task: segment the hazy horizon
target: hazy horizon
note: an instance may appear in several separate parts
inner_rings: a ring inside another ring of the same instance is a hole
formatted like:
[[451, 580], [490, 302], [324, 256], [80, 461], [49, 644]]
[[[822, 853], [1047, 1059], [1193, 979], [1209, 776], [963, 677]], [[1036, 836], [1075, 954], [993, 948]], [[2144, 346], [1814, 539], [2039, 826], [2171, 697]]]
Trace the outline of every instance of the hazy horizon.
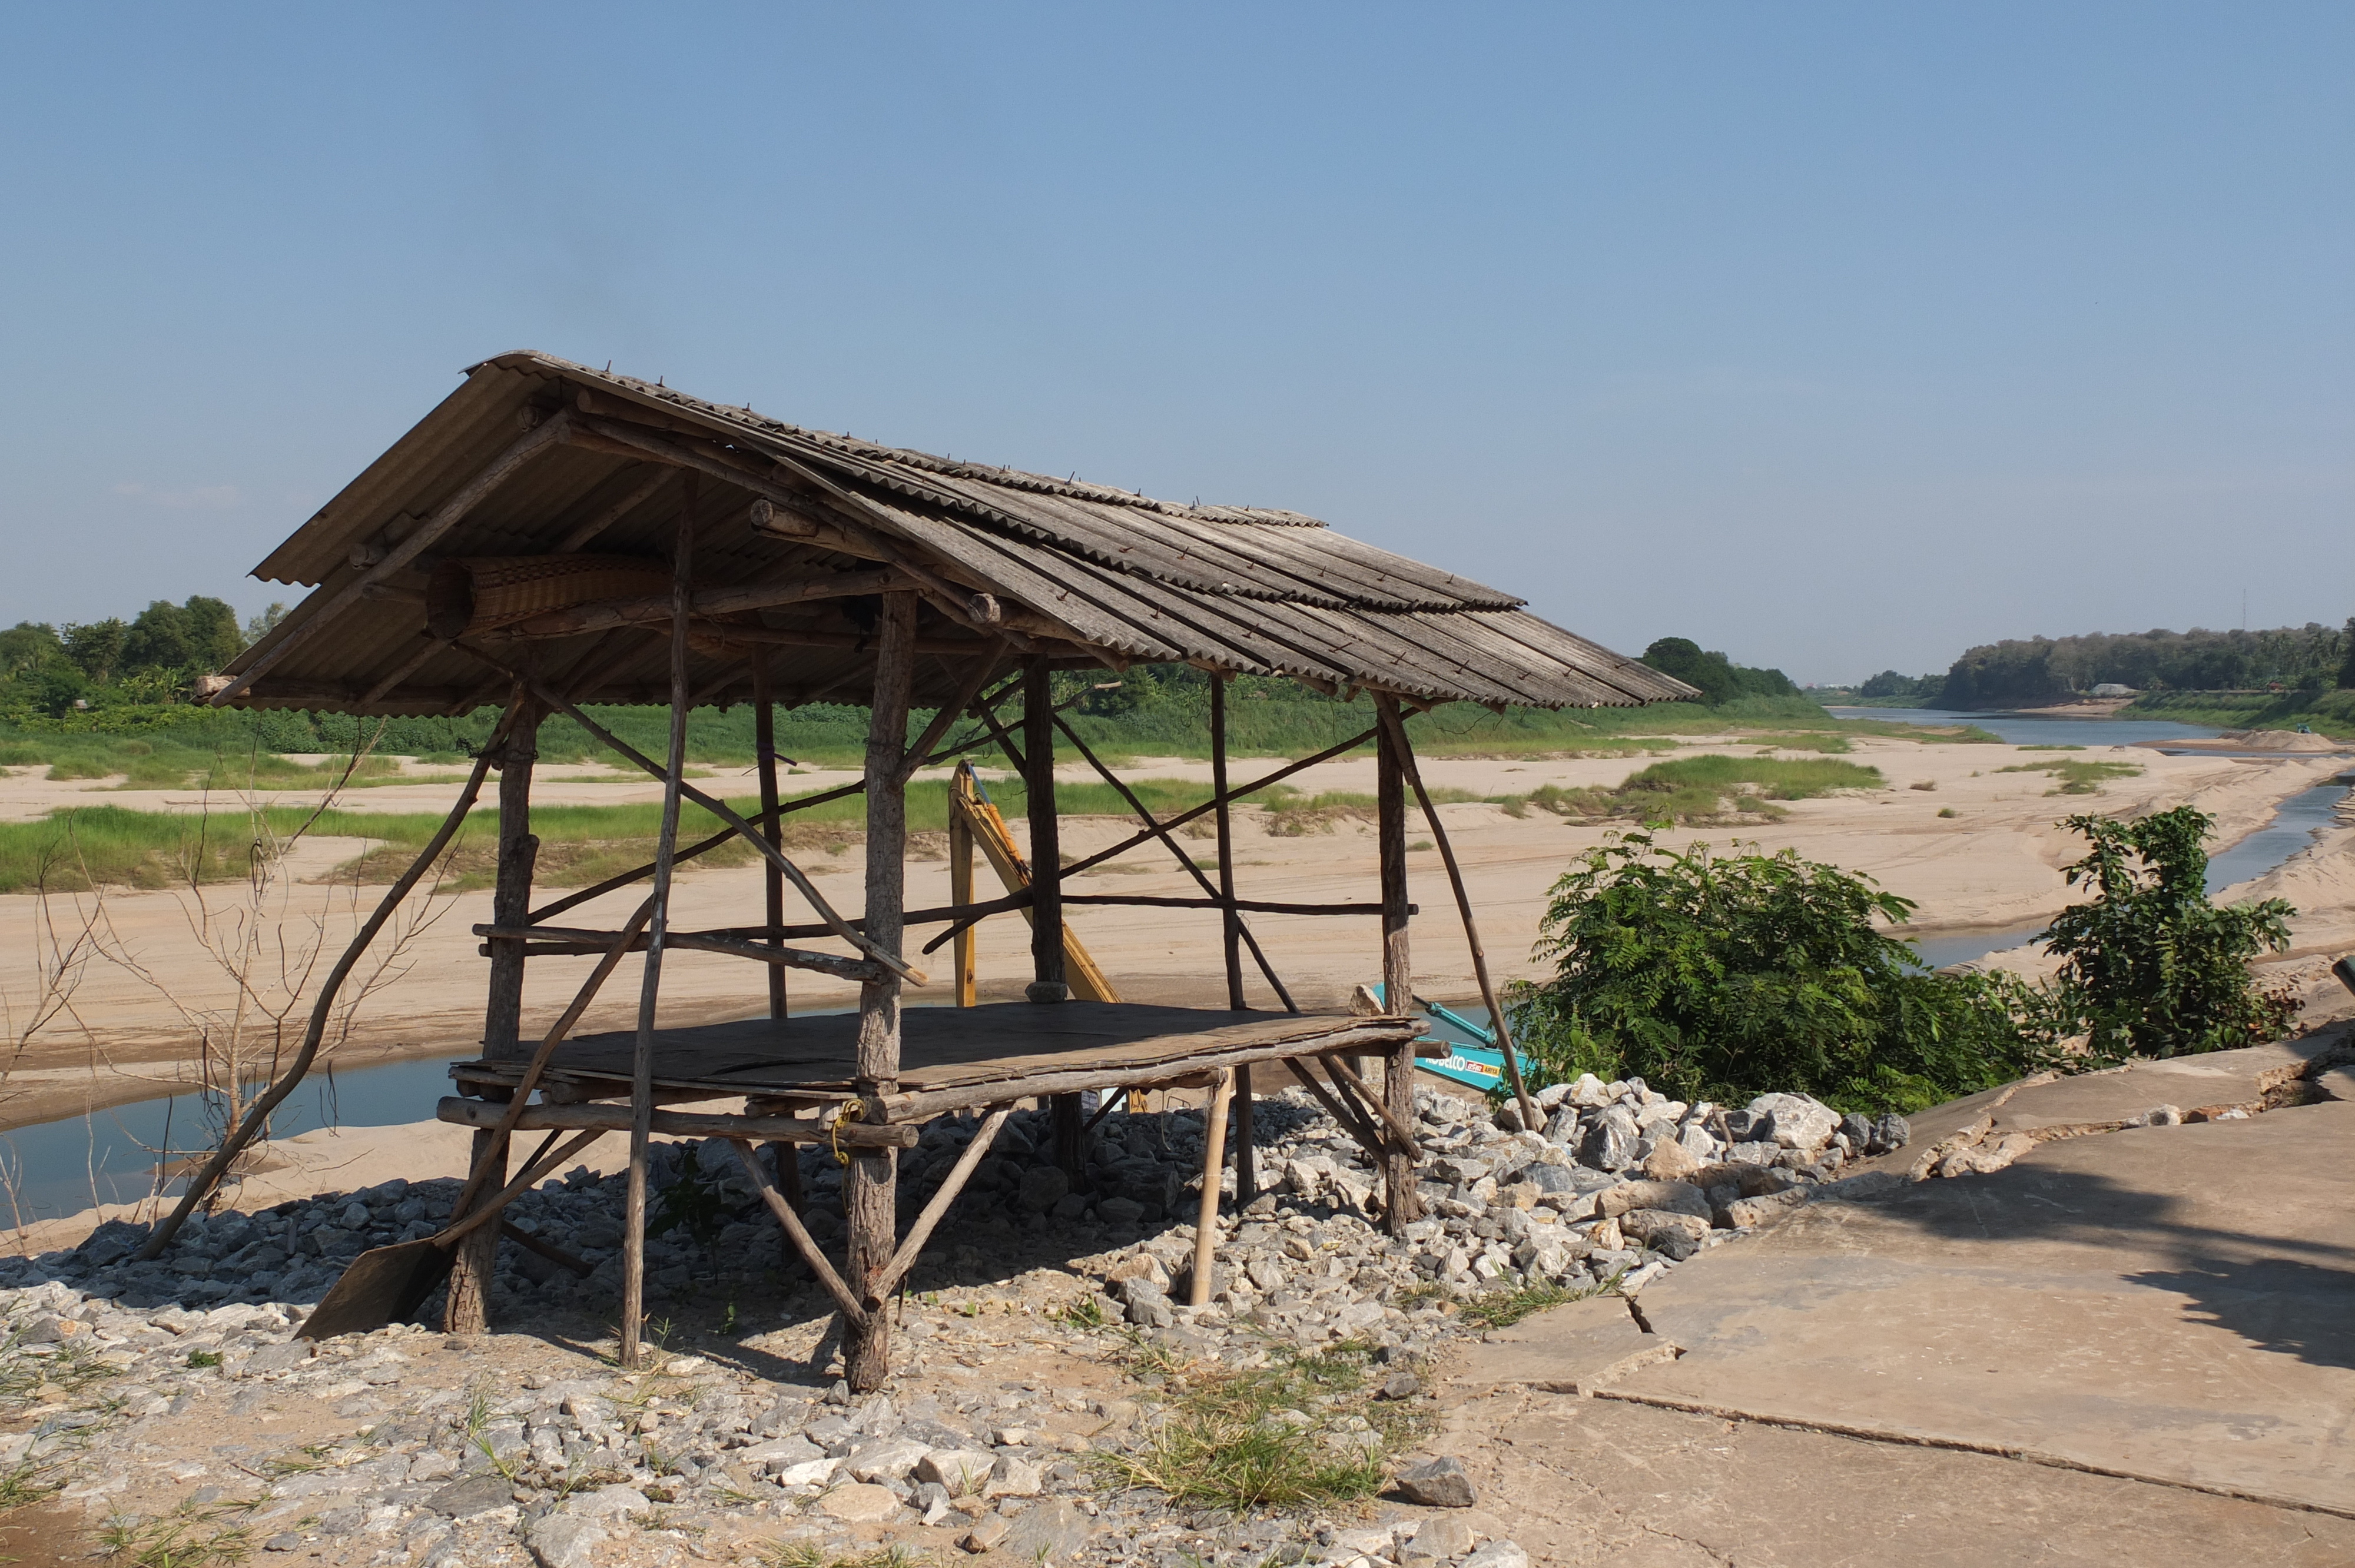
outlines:
[[13, 12], [0, 70], [6, 431], [0, 517], [13, 549], [0, 620], [87, 620], [203, 591], [250, 611], [297, 593], [243, 574], [490, 354], [533, 346], [809, 425], [1171, 496], [1282, 506], [1526, 596], [1536, 611], [1629, 654], [1671, 634], [1813, 683], [1943, 669], [1967, 646], [2012, 637], [2243, 625], [2328, 625], [2355, 611], [2355, 13], [2339, 6], [1487, 7], [834, 9], [713, 5], [677, 16], [592, 4], [549, 14], [449, 6]]

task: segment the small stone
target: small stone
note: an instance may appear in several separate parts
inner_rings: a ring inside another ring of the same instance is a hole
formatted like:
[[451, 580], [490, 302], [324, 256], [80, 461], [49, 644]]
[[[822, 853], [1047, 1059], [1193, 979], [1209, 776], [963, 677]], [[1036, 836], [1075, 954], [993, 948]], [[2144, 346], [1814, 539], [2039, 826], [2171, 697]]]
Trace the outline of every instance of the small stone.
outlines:
[[1017, 1563], [1032, 1564], [1068, 1563], [1074, 1560], [1099, 1526], [1078, 1506], [1069, 1499], [1054, 1499], [1023, 1510], [999, 1542], [999, 1550]]
[[605, 1486], [575, 1495], [565, 1502], [560, 1511], [566, 1515], [592, 1520], [615, 1520], [647, 1511], [653, 1505], [644, 1493], [629, 1486], [617, 1484]]
[[437, 1513], [455, 1519], [471, 1518], [513, 1503], [513, 1484], [501, 1475], [487, 1472], [463, 1478], [441, 1489], [425, 1500], [424, 1506]]
[[1420, 1380], [1412, 1372], [1400, 1371], [1391, 1373], [1383, 1383], [1378, 1392], [1377, 1398], [1392, 1401], [1401, 1401], [1414, 1397], [1421, 1390]]
[[952, 1496], [962, 1497], [981, 1491], [990, 1478], [996, 1466], [996, 1456], [982, 1450], [944, 1448], [930, 1451], [917, 1464], [913, 1472], [918, 1481], [943, 1486]]
[[957, 1544], [965, 1551], [975, 1553], [987, 1552], [1010, 1533], [1013, 1521], [999, 1516], [989, 1516], [978, 1521], [958, 1540]]
[[1874, 1120], [1870, 1138], [1865, 1147], [1868, 1154], [1879, 1154], [1904, 1148], [1910, 1141], [1910, 1125], [1903, 1117], [1891, 1111]]
[[1476, 1491], [1460, 1460], [1453, 1457], [1441, 1457], [1400, 1469], [1395, 1478], [1399, 1490], [1409, 1501], [1424, 1507], [1469, 1508], [1476, 1501]]
[[1652, 1181], [1678, 1181], [1702, 1169], [1702, 1161], [1680, 1141], [1674, 1138], [1663, 1137], [1655, 1141], [1642, 1166], [1645, 1175]]
[[1025, 1171], [1021, 1179], [1017, 1199], [1019, 1205], [1029, 1212], [1042, 1213], [1053, 1209], [1070, 1192], [1069, 1179], [1059, 1166], [1034, 1166]]
[[991, 1498], [1008, 1497], [1027, 1498], [1038, 1496], [1043, 1487], [1043, 1478], [1039, 1465], [1008, 1456], [996, 1457], [989, 1479], [984, 1484], [984, 1495]]
[[844, 1468], [858, 1482], [885, 1482], [905, 1479], [929, 1454], [928, 1445], [895, 1437], [860, 1445], [853, 1448]]
[[2146, 1127], [2167, 1127], [2183, 1125], [2184, 1114], [2178, 1106], [2162, 1105], [2153, 1107], [2127, 1125]]
[[818, 1508], [830, 1517], [847, 1523], [870, 1523], [887, 1521], [900, 1511], [901, 1506], [899, 1497], [888, 1488], [881, 1485], [854, 1482], [830, 1489], [819, 1499]]
[[1623, 1236], [1635, 1238], [1677, 1260], [1682, 1261], [1697, 1251], [1711, 1227], [1711, 1221], [1690, 1214], [1662, 1210], [1636, 1210], [1618, 1216]]
[[1405, 1568], [1423, 1568], [1423, 1565], [1451, 1561], [1472, 1551], [1475, 1536], [1467, 1520], [1455, 1514], [1437, 1514], [1425, 1517], [1398, 1554]]
[[1711, 1217], [1707, 1194], [1700, 1188], [1680, 1181], [1632, 1181], [1607, 1190], [1599, 1196], [1597, 1213], [1605, 1217], [1623, 1214], [1637, 1210], [1662, 1210], [1692, 1215], [1706, 1222]]
[[1803, 1187], [1794, 1187], [1782, 1192], [1741, 1199], [1725, 1206], [1721, 1213], [1727, 1228], [1748, 1229], [1774, 1224], [1807, 1202], [1811, 1195], [1810, 1191]]
[[1585, 1162], [1600, 1171], [1615, 1171], [1623, 1170], [1634, 1162], [1638, 1135], [1633, 1114], [1624, 1107], [1613, 1106], [1600, 1113], [1587, 1134], [1581, 1154]]
[[1530, 1560], [1526, 1551], [1510, 1540], [1493, 1542], [1473, 1552], [1465, 1561], [1463, 1568], [1530, 1568]]
[[1771, 1138], [1780, 1148], [1811, 1152], [1824, 1147], [1841, 1125], [1840, 1114], [1806, 1095], [1769, 1094], [1755, 1097], [1746, 1108], [1753, 1118], [1763, 1118], [1764, 1126], [1753, 1120], [1753, 1138]]
[[303, 1538], [299, 1532], [284, 1532], [270, 1537], [263, 1544], [263, 1551], [277, 1552], [293, 1552], [300, 1550], [303, 1544]]
[[588, 1568], [594, 1547], [606, 1538], [603, 1528], [590, 1519], [560, 1513], [546, 1516], [531, 1524], [526, 1542], [541, 1568]]

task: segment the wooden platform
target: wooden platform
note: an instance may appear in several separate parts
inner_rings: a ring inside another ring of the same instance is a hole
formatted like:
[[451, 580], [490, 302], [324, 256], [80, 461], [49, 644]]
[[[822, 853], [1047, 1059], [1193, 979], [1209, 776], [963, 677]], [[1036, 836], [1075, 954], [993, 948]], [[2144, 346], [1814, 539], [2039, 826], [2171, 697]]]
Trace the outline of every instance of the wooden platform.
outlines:
[[[868, 1120], [904, 1121], [1038, 1095], [1168, 1085], [1210, 1071], [1260, 1062], [1337, 1054], [1371, 1054], [1401, 1045], [1422, 1032], [1416, 1019], [1333, 1014], [1291, 1014], [1074, 1001], [1047, 1005], [1014, 1001], [967, 1008], [922, 1007], [904, 1010], [900, 1090], [870, 1100]], [[670, 1100], [738, 1095], [786, 1103], [851, 1098], [858, 1014], [841, 1012], [657, 1031], [654, 1080], [659, 1098]], [[560, 1045], [543, 1080], [552, 1099], [627, 1097], [636, 1036], [619, 1032], [581, 1037]], [[522, 1063], [454, 1063], [451, 1075], [473, 1092], [518, 1082]]]

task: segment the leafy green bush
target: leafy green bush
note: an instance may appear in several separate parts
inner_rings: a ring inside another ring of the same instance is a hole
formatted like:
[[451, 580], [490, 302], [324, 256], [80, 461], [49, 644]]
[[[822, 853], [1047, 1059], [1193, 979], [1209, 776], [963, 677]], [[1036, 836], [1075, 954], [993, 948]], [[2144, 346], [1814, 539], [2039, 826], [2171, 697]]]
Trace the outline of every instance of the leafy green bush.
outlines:
[[2089, 1065], [2137, 1055], [2164, 1057], [2243, 1046], [2278, 1037], [2300, 1006], [2287, 992], [2261, 991], [2251, 977], [2248, 961], [2262, 950], [2283, 951], [2290, 945], [2286, 922], [2296, 911], [2283, 899], [2219, 908], [2206, 895], [2207, 841], [2214, 819], [2185, 805], [2130, 822], [2082, 813], [2064, 821], [2090, 845], [2086, 857], [2064, 869], [2069, 885], [2090, 885], [2096, 897], [2065, 910], [2038, 939], [2065, 964], [2049, 991], [2051, 1033], [2084, 1035]]
[[1706, 843], [1679, 853], [1658, 845], [1647, 832], [1629, 832], [1586, 853], [1554, 886], [1538, 951], [1557, 966], [1551, 980], [1517, 987], [1508, 1003], [1529, 1069], [1544, 1084], [1591, 1071], [1606, 1079], [1637, 1075], [1673, 1097], [1742, 1102], [1763, 1091], [1805, 1091], [1846, 1110], [1913, 1109], [2009, 1080], [2030, 1068], [2031, 1046], [2014, 1018], [2023, 987], [2009, 977], [1922, 973], [1908, 945], [1884, 935], [1875, 921], [1902, 921], [1914, 906], [1862, 877], [1785, 852], [1714, 856]]

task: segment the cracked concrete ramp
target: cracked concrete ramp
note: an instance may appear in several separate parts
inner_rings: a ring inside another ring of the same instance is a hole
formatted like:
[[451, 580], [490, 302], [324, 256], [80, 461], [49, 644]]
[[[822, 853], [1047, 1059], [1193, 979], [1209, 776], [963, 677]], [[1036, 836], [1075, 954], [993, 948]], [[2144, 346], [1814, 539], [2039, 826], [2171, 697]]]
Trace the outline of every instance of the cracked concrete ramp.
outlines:
[[[1640, 1303], [1652, 1329], [1682, 1354], [1628, 1365], [1624, 1334], [1588, 1321], [1576, 1360], [1616, 1363], [1581, 1392], [1683, 1409], [2002, 1454], [2355, 1516], [2355, 1102], [2283, 1108], [2246, 1119], [2131, 1129], [2046, 1142], [2001, 1172], [1913, 1184], [1879, 1202], [1812, 1204], [1773, 1232], [1704, 1254], [1644, 1291]], [[1541, 1339], [1543, 1318], [1520, 1328]]]

